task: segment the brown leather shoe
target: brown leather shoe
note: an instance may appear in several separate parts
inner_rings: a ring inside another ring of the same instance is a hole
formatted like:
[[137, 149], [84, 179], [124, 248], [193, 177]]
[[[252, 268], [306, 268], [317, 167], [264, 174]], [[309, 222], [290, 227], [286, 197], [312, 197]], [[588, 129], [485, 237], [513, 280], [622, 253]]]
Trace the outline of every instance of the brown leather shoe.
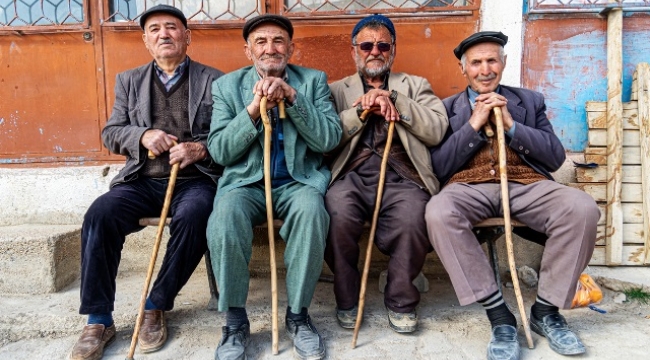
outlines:
[[81, 335], [74, 347], [70, 355], [70, 360], [96, 360], [102, 358], [104, 347], [108, 345], [115, 340], [116, 329], [114, 324], [107, 328], [101, 324], [85, 325]]
[[164, 316], [164, 312], [161, 310], [145, 310], [144, 315], [143, 323], [142, 323], [138, 337], [138, 342], [141, 352], [146, 353], [157, 351], [162, 348], [167, 338], [167, 331]]

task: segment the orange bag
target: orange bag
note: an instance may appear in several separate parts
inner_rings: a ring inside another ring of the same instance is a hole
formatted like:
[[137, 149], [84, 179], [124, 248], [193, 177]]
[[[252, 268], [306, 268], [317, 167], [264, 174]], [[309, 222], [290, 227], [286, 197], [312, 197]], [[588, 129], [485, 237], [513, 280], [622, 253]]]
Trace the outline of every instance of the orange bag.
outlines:
[[599, 303], [603, 298], [602, 291], [592, 278], [587, 274], [583, 273], [580, 277], [578, 282], [576, 292], [572, 304], [571, 308], [585, 307], [591, 304]]

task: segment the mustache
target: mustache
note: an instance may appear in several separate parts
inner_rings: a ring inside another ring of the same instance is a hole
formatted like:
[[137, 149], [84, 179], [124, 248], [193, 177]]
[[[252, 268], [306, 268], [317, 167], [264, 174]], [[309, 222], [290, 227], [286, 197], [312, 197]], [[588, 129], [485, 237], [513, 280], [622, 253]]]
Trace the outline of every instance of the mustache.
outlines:
[[382, 55], [375, 56], [371, 55], [369, 55], [366, 59], [366, 63], [367, 63], [374, 60], [380, 60], [384, 62], [386, 61], [385, 57]]
[[282, 60], [284, 57], [282, 55], [278, 54], [274, 54], [270, 55], [262, 55], [264, 56], [260, 57], [260, 60], [275, 59]]
[[480, 76], [480, 75], [476, 78], [478, 82], [479, 81], [488, 81], [492, 80], [496, 78], [496, 74], [492, 73], [490, 75], [484, 76]]
[[171, 39], [162, 39], [159, 44], [161, 45], [168, 44], [173, 44], [173, 40]]

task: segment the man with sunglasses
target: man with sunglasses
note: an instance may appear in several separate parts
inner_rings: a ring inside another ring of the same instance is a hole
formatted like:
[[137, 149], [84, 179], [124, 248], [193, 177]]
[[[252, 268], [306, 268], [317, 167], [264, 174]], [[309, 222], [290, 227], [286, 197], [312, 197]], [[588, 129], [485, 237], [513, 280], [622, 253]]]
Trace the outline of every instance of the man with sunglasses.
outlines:
[[[336, 313], [339, 325], [345, 328], [353, 328], [356, 320], [360, 286], [360, 276], [357, 266], [359, 255], [359, 240], [364, 231], [363, 224], [372, 218], [383, 151], [387, 136], [388, 121], [396, 122], [394, 138], [390, 148], [384, 191], [376, 234], [375, 243], [381, 252], [389, 256], [387, 283], [385, 288], [384, 299], [391, 328], [398, 333], [410, 333], [417, 329], [416, 307], [420, 299], [420, 294], [413, 281], [421, 271], [426, 256], [432, 249], [427, 239], [424, 218], [425, 205], [432, 195], [438, 192], [438, 182], [430, 167], [430, 156], [427, 148], [441, 141], [449, 123], [442, 102], [434, 94], [428, 81], [421, 77], [391, 71], [396, 52], [396, 35], [393, 23], [386, 16], [374, 15], [362, 19], [352, 30], [351, 54], [358, 72], [329, 86], [343, 127], [342, 139], [332, 156], [332, 179], [325, 200], [331, 219], [325, 258], [334, 275], [334, 290], [337, 304]], [[360, 116], [367, 109], [371, 109], [371, 115], [362, 120]]]
[[559, 169], [565, 159], [565, 151], [545, 113], [546, 108], [542, 94], [525, 89], [499, 84], [507, 61], [504, 52], [507, 36], [500, 32], [485, 31], [474, 34], [462, 41], [454, 50], [461, 72], [468, 82], [468, 88], [444, 101], [450, 120], [450, 126], [442, 143], [431, 149], [432, 166], [445, 188], [427, 204], [426, 215], [429, 237], [449, 275], [461, 306], [477, 302], [484, 307], [492, 327], [492, 337], [487, 350], [487, 359], [512, 360], [519, 359], [520, 348], [517, 339], [516, 319], [505, 303], [494, 277], [488, 260], [472, 231], [472, 226], [487, 218], [503, 216], [496, 136], [486, 136], [485, 126], [495, 128], [492, 109], [499, 107], [502, 111], [506, 142], [506, 152], [510, 210], [512, 217], [528, 225], [526, 238], [545, 245], [541, 261], [537, 298], [531, 309], [530, 324], [533, 331], [547, 338], [550, 348], [561, 355], [577, 355], [585, 352], [585, 347], [568, 326], [558, 309], [571, 307], [578, 279], [591, 257], [596, 239], [596, 228], [600, 212], [593, 198], [584, 192], [554, 182], [550, 173]]

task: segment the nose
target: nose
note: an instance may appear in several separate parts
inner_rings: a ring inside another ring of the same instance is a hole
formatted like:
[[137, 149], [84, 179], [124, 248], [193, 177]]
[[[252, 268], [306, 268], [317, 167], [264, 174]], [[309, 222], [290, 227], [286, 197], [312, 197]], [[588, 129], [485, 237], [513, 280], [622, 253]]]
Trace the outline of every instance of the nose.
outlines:
[[373, 46], [373, 47], [370, 52], [371, 55], [376, 56], [380, 55], [381, 53], [381, 52], [378, 47], [378, 43], [374, 43]]
[[479, 69], [482, 76], [483, 75], [489, 75], [491, 72], [490, 66], [489, 66], [488, 62], [484, 61], [483, 62], [482, 61]]

